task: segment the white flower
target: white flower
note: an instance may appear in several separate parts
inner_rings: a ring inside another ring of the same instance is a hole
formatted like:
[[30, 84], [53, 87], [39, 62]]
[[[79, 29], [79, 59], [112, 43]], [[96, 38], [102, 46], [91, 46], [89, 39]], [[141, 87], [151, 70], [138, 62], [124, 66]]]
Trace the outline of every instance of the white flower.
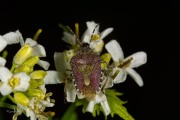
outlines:
[[[21, 46], [26, 45], [24, 44], [29, 44], [33, 49], [32, 56], [37, 55], [39, 57], [46, 57], [46, 52], [44, 47], [36, 42], [36, 41], [30, 38], [28, 38], [24, 41], [22, 38], [20, 41]], [[50, 65], [49, 62], [41, 60], [39, 60], [39, 62], [37, 64], [46, 70], [48, 69]]]
[[105, 45], [105, 47], [107, 50], [111, 55], [114, 62], [115, 66], [113, 69], [112, 74], [116, 74], [116, 75], [113, 81], [115, 82], [113, 83], [120, 83], [125, 81], [127, 74], [129, 74], [135, 81], [139, 86], [143, 86], [143, 81], [141, 77], [133, 68], [139, 67], [147, 62], [147, 57], [146, 53], [142, 51], [135, 53], [128, 57], [124, 59], [124, 57], [123, 52], [119, 43], [115, 40], [111, 40], [110, 42]]
[[104, 44], [104, 43], [103, 39], [109, 34], [113, 31], [113, 28], [108, 28], [104, 30], [104, 31], [100, 33], [99, 30], [99, 25], [93, 21], [88, 21], [87, 23], [86, 21], [87, 29], [84, 33], [82, 37], [82, 41], [86, 43], [89, 43], [90, 44], [90, 48], [95, 52], [100, 53], [102, 51]]
[[64, 87], [66, 95], [67, 98], [66, 98], [68, 102], [74, 102], [76, 97], [76, 90], [73, 82], [71, 78], [71, 80], [66, 80], [66, 78], [64, 77], [68, 77], [65, 75], [69, 75], [73, 72], [71, 71], [67, 71], [70, 70], [71, 70], [70, 65], [70, 59], [71, 59], [73, 55], [71, 50], [69, 50], [69, 51], [61, 53], [57, 53], [57, 51], [54, 55], [55, 66], [58, 72], [57, 75], [59, 76], [60, 82], [61, 83], [65, 83], [65, 89]]
[[63, 79], [59, 79], [62, 78], [62, 73], [61, 73], [57, 71], [49, 71], [51, 70], [47, 71], [46, 70], [47, 74], [43, 80], [44, 80], [45, 84], [56, 84], [64, 82], [61, 80]]
[[13, 91], [26, 91], [28, 89], [29, 85], [30, 78], [26, 73], [22, 72], [18, 73], [13, 75], [6, 67], [0, 67], [0, 91], [2, 95], [7, 95], [11, 93]]
[[106, 115], [107, 116], [110, 112], [110, 108], [106, 98], [106, 95], [104, 93], [100, 92], [98, 93], [97, 93], [94, 100], [90, 101], [86, 109], [86, 111], [91, 112], [92, 114], [95, 105], [99, 103], [100, 103]]
[[[54, 76], [54, 83], [58, 83], [56, 82], [55, 81], [57, 81], [60, 83], [65, 83], [64, 90], [65, 88], [66, 100], [69, 102], [75, 102], [76, 97], [77, 95], [78, 99], [82, 99], [86, 97], [85, 96], [78, 92], [76, 88], [75, 87], [74, 83], [71, 77], [66, 79], [67, 76], [64, 75], [68, 75], [72, 74], [71, 68], [68, 67], [70, 66], [69, 59], [71, 59], [73, 55], [74, 54], [69, 54], [73, 51], [69, 50], [69, 52], [64, 53], [57, 53], [57, 51], [54, 55], [55, 65], [58, 72], [55, 73], [57, 74], [52, 76]], [[88, 107], [87, 107], [86, 111], [92, 112], [93, 111], [94, 105], [99, 103], [101, 104], [104, 111], [107, 116], [110, 112], [110, 109], [108, 103], [106, 99], [106, 95], [100, 91], [101, 92], [97, 92], [94, 99], [89, 101]], [[45, 78], [45, 82], [47, 79], [48, 78]], [[45, 83], [47, 83], [46, 81]], [[68, 68], [70, 69], [67, 69]]]
[[46, 118], [46, 120], [49, 120], [44, 116], [40, 114], [43, 113], [46, 107], [53, 107], [54, 105], [54, 103], [51, 103], [50, 99], [47, 95], [47, 97], [44, 98], [46, 99], [40, 99], [33, 97], [31, 99], [28, 106], [25, 106], [17, 103], [17, 111], [14, 115], [13, 117], [14, 119], [12, 120], [16, 120], [18, 116], [22, 114], [24, 112], [28, 118], [29, 116], [30, 118], [30, 120], [37, 120], [37, 117], [40, 120], [42, 120], [39, 118]]
[[[26, 106], [20, 105], [22, 104], [17, 104], [17, 110], [15, 114], [13, 116], [13, 120], [17, 120], [17, 117], [23, 113], [24, 110], [27, 117], [30, 117], [30, 120], [38, 120], [36, 119], [37, 117], [34, 111], [29, 108]], [[31, 102], [32, 104], [32, 101]]]
[[6, 60], [4, 58], [0, 57], [0, 67], [3, 66], [5, 66], [6, 62]]
[[20, 32], [18, 31], [14, 32], [12, 32], [6, 33], [6, 34], [2, 36], [0, 34], [0, 52], [8, 45], [12, 44], [19, 43], [22, 38], [22, 36]]
[[75, 36], [71, 33], [64, 31], [63, 34], [62, 40], [71, 45], [74, 46], [76, 45], [76, 40]]

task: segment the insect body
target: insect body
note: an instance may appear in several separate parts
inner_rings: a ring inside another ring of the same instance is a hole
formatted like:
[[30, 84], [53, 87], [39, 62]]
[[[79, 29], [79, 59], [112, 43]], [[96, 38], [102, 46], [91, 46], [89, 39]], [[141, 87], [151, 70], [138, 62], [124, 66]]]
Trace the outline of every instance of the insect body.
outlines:
[[82, 48], [72, 57], [70, 63], [72, 68], [74, 79], [75, 77], [75, 82], [77, 86], [78, 91], [84, 95], [87, 100], [93, 100], [96, 94], [96, 93], [99, 89], [101, 77], [101, 63], [100, 56], [96, 53], [91, 50], [88, 43], [83, 43], [82, 46]]

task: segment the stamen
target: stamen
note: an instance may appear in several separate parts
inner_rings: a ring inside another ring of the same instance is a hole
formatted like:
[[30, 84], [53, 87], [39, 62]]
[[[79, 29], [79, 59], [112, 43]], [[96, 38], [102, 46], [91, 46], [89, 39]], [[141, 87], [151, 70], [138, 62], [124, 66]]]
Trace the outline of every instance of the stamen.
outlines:
[[8, 84], [13, 88], [14, 88], [20, 84], [20, 82], [19, 78], [15, 77], [13, 77], [10, 79], [9, 80]]
[[42, 32], [42, 29], [38, 29], [38, 30], [34, 36], [33, 38], [36, 42], [39, 36]]
[[3, 50], [2, 56], [5, 60], [6, 58], [8, 54], [9, 53], [5, 50], [4, 52]]
[[120, 68], [124, 68], [128, 67], [128, 66], [133, 59], [132, 57], [127, 60], [123, 62], [119, 65]]
[[0, 85], [1, 87], [3, 83], [0, 81]]
[[79, 24], [77, 22], [75, 25], [75, 34], [77, 38], [78, 40], [79, 38]]
[[91, 40], [96, 40], [100, 38], [100, 36], [98, 35], [94, 35], [94, 33], [96, 29], [99, 25], [98, 23], [93, 30], [93, 31], [91, 35]]

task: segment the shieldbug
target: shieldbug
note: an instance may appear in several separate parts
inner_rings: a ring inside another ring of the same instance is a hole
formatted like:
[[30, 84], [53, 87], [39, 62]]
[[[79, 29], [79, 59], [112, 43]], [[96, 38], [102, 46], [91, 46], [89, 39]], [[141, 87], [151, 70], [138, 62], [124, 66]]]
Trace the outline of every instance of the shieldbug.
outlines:
[[[75, 80], [75, 82], [78, 92], [82, 94], [88, 101], [91, 100], [93, 100], [95, 98], [96, 92], [98, 92], [100, 88], [101, 83], [101, 61], [100, 56], [96, 53], [90, 48], [88, 43], [82, 43], [79, 51], [77, 51], [75, 55], [71, 58], [70, 62], [72, 69], [72, 73]], [[81, 42], [76, 38], [79, 43]], [[95, 26], [94, 31], [96, 28]]]

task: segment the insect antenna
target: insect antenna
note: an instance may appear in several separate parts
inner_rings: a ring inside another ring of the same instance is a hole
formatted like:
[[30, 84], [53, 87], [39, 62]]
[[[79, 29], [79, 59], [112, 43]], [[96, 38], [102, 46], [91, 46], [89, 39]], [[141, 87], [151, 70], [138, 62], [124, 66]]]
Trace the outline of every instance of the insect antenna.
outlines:
[[82, 44], [75, 34], [69, 26], [66, 26], [69, 31], [75, 38], [79, 45], [82, 46]]
[[98, 23], [94, 28], [91, 35], [90, 40], [90, 42], [93, 38], [93, 35], [96, 29], [99, 25]]

